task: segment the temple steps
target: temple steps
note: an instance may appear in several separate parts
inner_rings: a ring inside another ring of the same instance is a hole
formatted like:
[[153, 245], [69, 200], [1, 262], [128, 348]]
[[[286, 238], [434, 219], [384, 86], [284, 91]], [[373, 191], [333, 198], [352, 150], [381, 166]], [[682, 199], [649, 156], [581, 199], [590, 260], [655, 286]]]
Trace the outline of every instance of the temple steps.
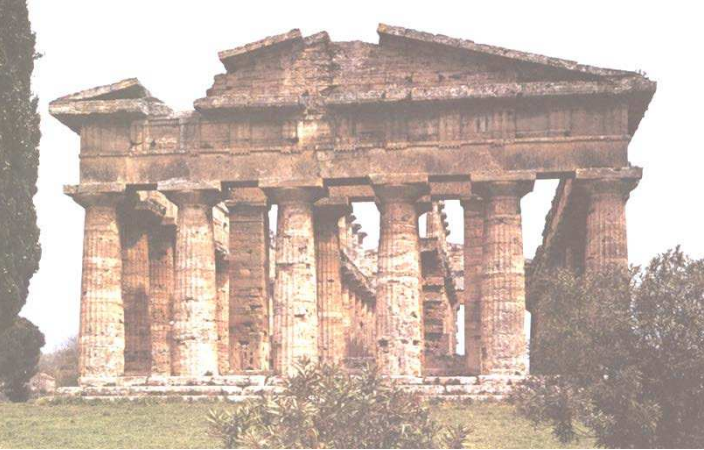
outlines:
[[[78, 387], [63, 387], [57, 389], [55, 397], [64, 398], [80, 398], [86, 400], [110, 400], [121, 399], [136, 400], [148, 398], [177, 398], [187, 401], [214, 400], [236, 402], [252, 399], [262, 395], [280, 394], [284, 391], [282, 379], [277, 377], [255, 376], [220, 376], [216, 377], [123, 377], [112, 380], [104, 380], [99, 384], [94, 380], [90, 380], [93, 384], [85, 384], [86, 380], [81, 380], [84, 384]], [[451, 401], [497, 401], [506, 399], [515, 388], [521, 385], [525, 378], [518, 376], [490, 375], [489, 376], [435, 377], [395, 377], [391, 380], [402, 390], [425, 397]]]

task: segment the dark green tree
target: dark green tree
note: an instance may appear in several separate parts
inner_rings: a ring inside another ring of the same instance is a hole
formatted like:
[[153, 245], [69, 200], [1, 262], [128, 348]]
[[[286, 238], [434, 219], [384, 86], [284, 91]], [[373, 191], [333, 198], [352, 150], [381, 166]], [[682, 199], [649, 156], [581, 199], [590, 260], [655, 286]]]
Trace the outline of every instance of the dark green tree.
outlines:
[[40, 357], [40, 349], [45, 343], [43, 335], [36, 326], [26, 319], [19, 317], [14, 324], [0, 334], [0, 367], [4, 368], [0, 380], [3, 392], [9, 400], [16, 402], [28, 400], [29, 395], [27, 382], [36, 372]]
[[[26, 301], [30, 279], [37, 269], [40, 256], [39, 237], [33, 198], [36, 192], [40, 134], [36, 100], [31, 91], [31, 77], [37, 55], [35, 51], [35, 37], [31, 30], [26, 0], [0, 0], [0, 335], [5, 339], [14, 336], [41, 333], [34, 327], [36, 333], [28, 331], [30, 324], [26, 320], [18, 318], [18, 314]], [[0, 348], [5, 352], [25, 352], [0, 362], [0, 381], [6, 386], [16, 386], [17, 382], [9, 380], [16, 372], [16, 367], [9, 367], [7, 361], [23, 360], [36, 363], [40, 350], [33, 345], [24, 345], [15, 349], [9, 347], [12, 343], [0, 341]], [[32, 369], [24, 375], [31, 377]], [[39, 341], [30, 339], [33, 344]]]
[[564, 441], [569, 441], [581, 433], [592, 435], [600, 446], [614, 448], [696, 448], [704, 446], [704, 300], [704, 260], [691, 260], [676, 248], [655, 258], [646, 268], [629, 271], [610, 271], [578, 277], [567, 271], [555, 271], [538, 276], [531, 286], [532, 294], [537, 296], [536, 308], [542, 320], [531, 344], [531, 351], [539, 358], [542, 377], [535, 380], [516, 395], [519, 411], [535, 422], [546, 422], [552, 425], [556, 435]]

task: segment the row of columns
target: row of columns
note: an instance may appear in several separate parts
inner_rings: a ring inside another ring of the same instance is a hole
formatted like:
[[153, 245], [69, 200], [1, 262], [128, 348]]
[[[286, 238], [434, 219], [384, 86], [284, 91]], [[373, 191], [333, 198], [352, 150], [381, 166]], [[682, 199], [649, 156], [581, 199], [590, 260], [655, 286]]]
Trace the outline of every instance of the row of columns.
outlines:
[[[275, 373], [290, 374], [300, 359], [338, 363], [345, 354], [345, 305], [340, 273], [340, 242], [338, 220], [350, 211], [347, 203], [328, 199], [316, 204], [326, 193], [322, 187], [265, 188], [268, 198], [239, 197], [235, 188], [229, 202], [231, 260], [217, 262], [214, 247], [212, 208], [221, 198], [217, 189], [164, 189], [165, 195], [179, 207], [174, 238], [162, 233], [151, 237], [142, 231], [130, 231], [122, 252], [118, 208], [122, 195], [118, 193], [74, 194], [74, 198], [86, 208], [81, 309], [80, 364], [81, 376], [118, 376], [145, 369], [138, 364], [149, 361], [151, 373], [179, 375], [217, 374], [233, 370], [267, 370], [270, 350]], [[525, 303], [525, 281], [520, 200], [532, 187], [532, 180], [484, 181], [473, 185], [473, 195], [463, 200], [465, 219], [465, 337], [468, 370], [473, 373], [525, 373], [527, 369], [524, 327]], [[420, 183], [374, 184], [380, 215], [380, 228], [375, 320], [376, 362], [383, 374], [421, 376], [423, 365], [423, 338], [422, 281], [418, 224], [419, 200], [428, 193], [427, 184]], [[615, 182], [593, 180], [586, 251], [587, 265], [600, 266], [611, 261], [626, 262], [624, 196]], [[268, 336], [267, 213], [269, 199], [278, 205], [273, 316], [273, 336]], [[125, 352], [125, 339], [131, 352], [150, 352], [149, 359]], [[231, 308], [222, 308], [223, 298], [229, 296]], [[168, 286], [173, 283], [173, 302], [169, 302]], [[215, 270], [219, 265], [228, 263], [229, 270]], [[148, 261], [148, 267], [137, 266], [137, 261]], [[141, 230], [133, 224], [125, 229]]]
[[[468, 373], [523, 373], [527, 372], [526, 342], [524, 329], [525, 309], [525, 273], [521, 224], [520, 199], [532, 188], [532, 182], [512, 181], [474, 184], [473, 195], [463, 200], [465, 227], [464, 260], [465, 312], [465, 350]], [[610, 178], [577, 179], [577, 187], [584, 192], [587, 205], [584, 266], [586, 271], [599, 271], [613, 266], [626, 268], [628, 264], [625, 206], [629, 193], [637, 183], [637, 178]]]

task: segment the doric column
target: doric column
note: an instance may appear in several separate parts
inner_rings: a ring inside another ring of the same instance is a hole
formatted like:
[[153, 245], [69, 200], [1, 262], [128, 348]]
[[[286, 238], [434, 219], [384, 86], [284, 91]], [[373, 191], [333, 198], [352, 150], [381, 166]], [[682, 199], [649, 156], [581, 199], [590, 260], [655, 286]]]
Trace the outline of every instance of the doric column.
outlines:
[[249, 370], [260, 371], [269, 369], [270, 350], [269, 303], [269, 224], [268, 216], [269, 204], [263, 192], [257, 188], [232, 188], [228, 193], [227, 205], [229, 212], [230, 242], [230, 311], [229, 316], [230, 338], [230, 370], [235, 373]]
[[461, 201], [464, 211], [464, 305], [465, 351], [468, 373], [473, 374], [481, 374], [481, 300], [482, 264], [484, 237], [484, 229], [485, 213], [484, 204], [480, 197], [472, 196]]
[[125, 346], [125, 365], [124, 369], [126, 375], [148, 375], [151, 370], [151, 346], [149, 300], [150, 294], [149, 232], [153, 218], [149, 213], [135, 209], [133, 205], [128, 205], [121, 211], [122, 261], [122, 292], [124, 308]]
[[351, 209], [347, 201], [325, 198], [317, 203], [315, 209], [315, 237], [317, 278], [319, 349], [319, 355], [321, 363], [338, 364], [343, 360], [345, 347], [344, 332], [340, 256], [340, 244], [338, 223], [341, 217], [349, 213]]
[[377, 333], [376, 352], [377, 364], [382, 374], [393, 376], [420, 376], [422, 371], [423, 351], [420, 252], [418, 221], [418, 213], [415, 202], [427, 189], [425, 185], [409, 184], [388, 185], [379, 184], [373, 185], [380, 213], [380, 238], [378, 260], [376, 315], [376, 329]]
[[174, 255], [175, 225], [162, 225], [154, 228], [150, 235], [149, 246], [150, 266], [149, 270], [150, 276], [150, 297], [149, 306], [151, 345], [151, 373], [157, 375], [171, 375], [171, 329], [174, 275]]
[[175, 253], [175, 273], [172, 336], [173, 341], [172, 362], [172, 374], [182, 376], [198, 376], [218, 373], [216, 313], [216, 272], [212, 209], [217, 200], [218, 190], [210, 188], [178, 184], [160, 188], [178, 207]]
[[83, 249], [79, 343], [79, 373], [81, 377], [115, 377], [124, 375], [124, 316], [122, 296], [122, 257], [117, 205], [123, 198], [123, 193], [83, 193], [80, 186], [66, 188], [66, 193], [85, 208], [84, 242]]
[[584, 190], [587, 195], [589, 203], [586, 221], [585, 257], [584, 264], [586, 272], [591, 272], [613, 267], [628, 268], [627, 235], [625, 207], [631, 190], [635, 188], [641, 176], [641, 170], [633, 167], [622, 172], [606, 173], [598, 173], [593, 177], [589, 176], [590, 172], [586, 170], [578, 171], [577, 178], [578, 186]]
[[348, 282], [343, 277], [341, 288], [341, 294], [342, 314], [343, 312], [342, 321], [343, 330], [344, 350], [343, 357], [346, 358], [351, 357], [352, 329], [352, 316], [350, 292]]
[[276, 276], [274, 292], [274, 331], [273, 336], [274, 370], [279, 374], [289, 375], [295, 373], [295, 364], [303, 358], [307, 358], [315, 364], [318, 360], [318, 327], [316, 265], [313, 212], [313, 203], [324, 194], [321, 188], [313, 187], [289, 188], [268, 188], [267, 193], [278, 206], [276, 245]]
[[475, 190], [485, 201], [486, 220], [484, 226], [483, 271], [481, 286], [481, 322], [482, 328], [481, 339], [482, 351], [481, 372], [485, 374], [497, 373], [502, 374], [526, 373], [527, 367], [527, 352], [524, 328], [525, 306], [525, 278], [520, 199], [532, 189], [533, 181], [521, 180], [519, 181], [499, 181], [478, 183]]
[[228, 258], [228, 254], [218, 251], [216, 255], [216, 325], [218, 338], [217, 342], [218, 360], [218, 371], [221, 375], [230, 373], [230, 354], [229, 347], [230, 343], [229, 328], [229, 299], [230, 279]]

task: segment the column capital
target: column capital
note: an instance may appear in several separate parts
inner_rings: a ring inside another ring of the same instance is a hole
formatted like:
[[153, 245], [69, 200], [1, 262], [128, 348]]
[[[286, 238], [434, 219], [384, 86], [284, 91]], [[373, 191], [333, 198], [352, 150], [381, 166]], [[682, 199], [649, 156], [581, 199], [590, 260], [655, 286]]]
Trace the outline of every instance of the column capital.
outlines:
[[321, 198], [325, 196], [327, 192], [325, 188], [321, 186], [305, 186], [293, 187], [283, 186], [281, 187], [265, 187], [263, 190], [269, 199], [273, 202], [277, 204], [304, 203], [312, 204]]
[[370, 174], [368, 178], [372, 186], [377, 202], [392, 202], [396, 201], [415, 202], [421, 199], [421, 197], [431, 194], [427, 176], [416, 174]]
[[212, 207], [222, 199], [220, 187], [217, 183], [201, 182], [194, 182], [182, 180], [170, 180], [158, 183], [158, 190], [164, 194], [169, 200], [175, 203], [179, 207], [187, 205], [199, 205]]
[[475, 182], [473, 185], [473, 191], [485, 200], [489, 198], [498, 197], [513, 197], [519, 199], [533, 190], [534, 180], [492, 180], [490, 181], [485, 181]]
[[428, 194], [429, 188], [427, 184], [415, 183], [401, 183], [399, 184], [380, 184], [372, 186], [376, 197], [377, 201], [382, 202], [392, 202], [396, 201], [415, 202]]
[[631, 192], [639, 184], [639, 178], [626, 177], [622, 178], [595, 178], [577, 179], [577, 185], [584, 192], [591, 197], [608, 196], [613, 196], [627, 199]]
[[473, 194], [460, 198], [460, 203], [463, 208], [467, 211], [471, 211], [480, 212], [484, 210], [484, 199], [478, 195]]
[[328, 219], [332, 221], [337, 221], [342, 217], [352, 213], [352, 208], [348, 198], [342, 197], [325, 197], [315, 202], [315, 218], [321, 218]]
[[98, 184], [91, 184], [69, 185], [64, 186], [64, 194], [69, 196], [77, 203], [85, 208], [92, 206], [110, 206], [115, 207], [126, 199], [125, 188], [125, 184], [115, 183], [100, 183]]
[[223, 189], [225, 204], [230, 210], [237, 208], [263, 208], [268, 209], [270, 205], [269, 200], [263, 190], [257, 187], [242, 187], [228, 186]]

